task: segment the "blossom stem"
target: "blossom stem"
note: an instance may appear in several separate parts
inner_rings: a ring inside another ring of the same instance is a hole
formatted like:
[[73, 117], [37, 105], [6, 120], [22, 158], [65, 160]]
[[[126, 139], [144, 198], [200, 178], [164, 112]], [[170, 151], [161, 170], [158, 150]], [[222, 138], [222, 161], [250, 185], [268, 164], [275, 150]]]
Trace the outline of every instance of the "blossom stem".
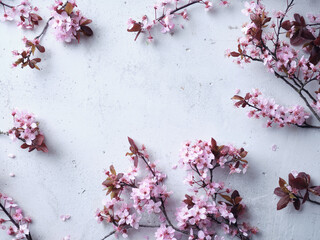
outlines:
[[[52, 17], [50, 17], [47, 21], [45, 26], [39, 35], [34, 38], [37, 39], [38, 39], [42, 37], [46, 32], [49, 26], [50, 21], [54, 18]], [[61, 9], [65, 8], [66, 4], [67, 6], [68, 1], [67, 1], [61, 6], [60, 10]]]
[[[17, 227], [18, 230], [19, 228], [19, 224], [17, 223], [6, 209], [2, 203], [0, 201], [0, 206], [1, 210], [5, 213], [12, 223], [13, 225], [14, 223], [15, 227]], [[27, 234], [26, 235], [27, 240], [32, 240], [32, 238], [31, 233]]]
[[[249, 240], [250, 238], [243, 235], [244, 234], [240, 231], [238, 226], [237, 223], [236, 224], [232, 224], [237, 228], [238, 232], [236, 235], [239, 239], [244, 240]], [[218, 224], [221, 224], [224, 223], [220, 221], [212, 215], [208, 215], [210, 218], [212, 220]], [[227, 221], [226, 224], [229, 224]]]
[[[171, 11], [170, 10], [170, 15], [171, 15], [181, 10], [197, 3], [201, 3], [203, 1], [201, 0], [194, 0], [190, 2], [189, 3], [182, 6]], [[165, 12], [163, 15], [157, 18], [156, 17], [156, 21], [160, 21], [166, 16]]]
[[52, 17], [50, 17], [47, 21], [45, 26], [39, 35], [34, 38], [37, 39], [38, 39], [42, 37], [46, 32], [49, 26], [49, 22], [54, 18]]
[[[320, 205], [320, 202], [313, 200], [309, 198], [305, 201], [307, 201], [317, 205]], [[303, 197], [301, 196], [296, 195], [298, 198], [303, 199]]]
[[0, 3], [0, 4], [4, 6], [9, 8], [13, 8], [13, 6], [7, 4], [2, 2], [1, 0]]
[[[309, 109], [319, 122], [320, 122], [320, 117], [313, 108], [307, 99], [302, 93], [302, 91], [306, 92], [309, 97], [314, 100], [314, 99], [310, 93], [304, 88], [305, 84], [303, 85], [299, 88], [296, 87], [286, 79], [286, 77], [282, 75], [275, 71], [274, 70], [274, 75], [277, 77], [281, 79], [293, 89], [298, 93], [301, 98], [302, 98]], [[254, 58], [246, 54], [243, 54], [244, 57], [247, 57], [254, 61], [264, 62], [263, 61], [263, 60], [258, 58]], [[320, 127], [316, 126], [313, 126], [313, 128], [320, 128]], [[309, 128], [310, 127], [312, 126], [308, 124]], [[309, 80], [308, 84], [310, 82]], [[292, 78], [291, 80], [293, 80]]]
[[292, 1], [288, 4], [283, 16], [280, 20], [277, 33], [277, 35], [276, 33], [277, 37], [275, 45], [274, 55], [276, 56], [277, 51], [278, 49], [279, 39], [280, 31], [282, 23], [285, 18], [285, 17], [292, 6], [293, 6], [294, 0], [290, 0]]
[[[311, 128], [320, 129], [320, 126], [316, 126], [309, 124], [306, 122], [304, 122], [304, 125], [292, 124], [293, 125], [294, 125], [301, 128]], [[263, 110], [251, 104], [247, 101], [245, 101], [248, 106], [257, 110], [257, 111], [261, 111]]]
[[[146, 228], [158, 228], [161, 226], [159, 225], [147, 225], [141, 224], [143, 225], [139, 225], [139, 227]], [[114, 230], [112, 231], [106, 235], [106, 236], [101, 239], [102, 240], [104, 240], [115, 234], [117, 232]], [[126, 229], [132, 228], [130, 227]]]
[[7, 132], [0, 131], [0, 135], [9, 135], [9, 133]]
[[[168, 223], [174, 230], [184, 234], [189, 234], [187, 233], [186, 232], [181, 230], [173, 225], [170, 219], [167, 214], [164, 202], [164, 201], [161, 197], [160, 202], [161, 200], [161, 206], [160, 208]], [[139, 155], [140, 157], [145, 163], [155, 178], [156, 175], [154, 171], [151, 167], [146, 159], [143, 155]], [[157, 183], [158, 185], [158, 180]]]

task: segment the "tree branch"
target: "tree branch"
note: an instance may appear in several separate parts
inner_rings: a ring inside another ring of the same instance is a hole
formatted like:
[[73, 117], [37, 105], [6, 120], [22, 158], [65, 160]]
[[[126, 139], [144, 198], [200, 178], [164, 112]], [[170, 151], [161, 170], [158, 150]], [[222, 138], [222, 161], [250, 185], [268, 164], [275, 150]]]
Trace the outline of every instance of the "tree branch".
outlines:
[[[19, 228], [19, 224], [17, 223], [6, 209], [2, 203], [0, 203], [0, 207], [1, 209], [7, 216], [12, 223], [13, 224], [17, 227], [18, 230]], [[26, 235], [27, 240], [32, 240], [32, 238], [31, 233], [30, 233]]]
[[[170, 10], [170, 15], [175, 13], [181, 10], [197, 3], [201, 3], [203, 1], [201, 0], [194, 0], [190, 2], [189, 3], [182, 6], [171, 11]], [[163, 14], [163, 15], [157, 18], [156, 17], [156, 21], [161, 21], [166, 15], [167, 14]]]

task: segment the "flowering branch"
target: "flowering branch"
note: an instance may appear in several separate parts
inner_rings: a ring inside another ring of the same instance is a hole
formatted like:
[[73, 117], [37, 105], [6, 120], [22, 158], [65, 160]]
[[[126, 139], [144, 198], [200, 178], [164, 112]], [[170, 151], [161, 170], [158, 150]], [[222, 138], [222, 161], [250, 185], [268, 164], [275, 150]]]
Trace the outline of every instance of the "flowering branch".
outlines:
[[288, 108], [279, 105], [275, 103], [274, 99], [268, 99], [263, 97], [261, 92], [257, 89], [252, 90], [252, 92], [248, 93], [243, 97], [238, 95], [234, 95], [232, 99], [235, 100], [235, 106], [244, 108], [249, 107], [253, 109], [248, 112], [248, 118], [254, 118], [259, 119], [261, 116], [268, 119], [266, 126], [271, 128], [273, 124], [283, 127], [287, 125], [294, 125], [298, 127], [305, 128], [315, 128], [319, 129], [320, 126], [315, 126], [308, 123], [307, 120], [310, 115], [306, 112], [305, 112], [304, 108], [298, 105]]
[[23, 143], [21, 146], [22, 149], [26, 149], [29, 148], [29, 152], [36, 150], [44, 152], [48, 152], [48, 149], [45, 143], [45, 139], [42, 133], [39, 128], [39, 122], [36, 121], [33, 114], [22, 111], [14, 110], [12, 114], [14, 122], [14, 127], [7, 132], [0, 131], [0, 135], [5, 135], [9, 136], [13, 140], [17, 139], [22, 141]]
[[[180, 154], [180, 165], [186, 170], [188, 174], [184, 182], [192, 187], [192, 195], [186, 194], [181, 207], [175, 210], [177, 225], [175, 225], [168, 215], [166, 210], [167, 200], [173, 193], [168, 191], [164, 183], [166, 175], [158, 170], [155, 163], [151, 162], [144, 146], [139, 150], [132, 138], [128, 138], [130, 145], [130, 151], [128, 155], [134, 166], [126, 173], [117, 173], [114, 167], [110, 165], [110, 170], [105, 172], [107, 179], [102, 183], [111, 199], [103, 201], [104, 208], [96, 211], [96, 217], [99, 223], [104, 221], [113, 225], [114, 230], [105, 236], [103, 240], [111, 236], [120, 234], [126, 238], [129, 229], [148, 228], [157, 228], [155, 235], [157, 240], [165, 239], [176, 240], [175, 236], [179, 234], [185, 236], [189, 239], [223, 239], [216, 235], [215, 226], [221, 226], [225, 233], [244, 240], [251, 239], [252, 234], [257, 233], [257, 229], [245, 223], [240, 223], [239, 219], [245, 209], [238, 191], [225, 188], [223, 182], [214, 182], [214, 169], [228, 167], [231, 173], [245, 173], [249, 163], [243, 158], [248, 154], [243, 148], [237, 149], [232, 146], [218, 146], [214, 138], [210, 142], [198, 141], [194, 143], [188, 142], [184, 144]], [[141, 216], [146, 213], [158, 216], [160, 223], [155, 225], [140, 224]], [[137, 177], [139, 170], [138, 164], [141, 160], [147, 173], [141, 179]]]
[[[320, 202], [310, 199], [310, 193], [316, 196], [320, 196], [320, 186], [311, 186], [310, 181], [311, 183], [310, 175], [303, 172], [297, 173], [299, 172], [294, 171], [289, 174], [288, 178], [289, 180], [289, 184], [283, 179], [279, 177], [279, 187], [274, 190], [274, 194], [281, 197], [277, 205], [277, 210], [281, 210], [287, 206], [289, 202], [292, 202], [296, 210], [299, 210], [301, 205], [307, 201], [320, 206]], [[302, 199], [302, 202], [299, 200]]]
[[[7, 231], [8, 235], [14, 236], [13, 240], [23, 239], [32, 240], [32, 238], [31, 234], [29, 230], [29, 224], [31, 223], [31, 219], [28, 217], [24, 216], [22, 211], [18, 206], [13, 200], [13, 199], [7, 196], [0, 193], [0, 212], [3, 212], [8, 218], [7, 220], [2, 218], [0, 218], [0, 225], [3, 230], [4, 230], [8, 227], [5, 225], [9, 225]], [[12, 225], [9, 224], [11, 223]]]
[[11, 21], [15, 20], [17, 22], [17, 26], [20, 28], [29, 29], [33, 29], [36, 24], [37, 26], [42, 19], [39, 15], [34, 12], [38, 12], [38, 7], [34, 7], [30, 4], [29, 0], [22, 0], [21, 3], [15, 6], [10, 5], [1, 1], [0, 0], [0, 4], [3, 8], [4, 13], [3, 14], [1, 18], [1, 21]]
[[[128, 21], [128, 27], [127, 31], [136, 33], [135, 41], [141, 33], [148, 33], [148, 41], [151, 42], [153, 41], [153, 37], [151, 33], [155, 26], [161, 25], [162, 29], [161, 32], [164, 33], [172, 32], [176, 26], [173, 22], [173, 18], [180, 16], [187, 21], [190, 18], [186, 9], [191, 6], [195, 4], [200, 4], [204, 5], [206, 11], [212, 9], [212, 2], [208, 0], [181, 0], [183, 1], [175, 0], [161, 0], [161, 2], [154, 6], [155, 13], [153, 21], [149, 21], [147, 15], [144, 15], [141, 22], [137, 22], [131, 18]], [[229, 2], [225, 0], [219, 0], [220, 4], [225, 6], [229, 5]], [[162, 12], [161, 16], [158, 17], [157, 14], [158, 11]], [[181, 23], [180, 26], [181, 28], [185, 28]]]
[[21, 68], [28, 66], [32, 69], [37, 68], [35, 69], [41, 70], [37, 65], [37, 63], [41, 62], [41, 58], [36, 58], [30, 59], [32, 55], [34, 55], [36, 50], [39, 50], [40, 53], [44, 53], [45, 49], [40, 43], [42, 37], [46, 32], [49, 26], [51, 25], [58, 40], [67, 42], [71, 42], [72, 40], [76, 40], [80, 42], [81, 33], [87, 36], [93, 36], [93, 31], [87, 25], [93, 21], [84, 17], [80, 11], [81, 10], [76, 9], [77, 5], [76, 5], [75, 1], [68, 1], [64, 4], [60, 0], [56, 0], [54, 5], [52, 7], [52, 16], [47, 20], [46, 24], [40, 34], [30, 41], [26, 38], [22, 39], [26, 46], [26, 49], [21, 52], [14, 50], [12, 55], [19, 56], [18, 60], [14, 62], [12, 66], [16, 67], [21, 64]]
[[[280, 11], [275, 12], [273, 19], [259, 0], [257, 4], [253, 1], [245, 3], [246, 9], [242, 10], [246, 16], [250, 15], [251, 22], [243, 25], [243, 31], [246, 35], [238, 39], [238, 50], [231, 52], [229, 49], [225, 55], [235, 57], [238, 64], [247, 63], [254, 61], [263, 63], [267, 68], [271, 72], [279, 79], [286, 83], [291, 88], [300, 96], [314, 117], [320, 122], [320, 99], [319, 90], [311, 90], [310, 82], [319, 82], [320, 78], [320, 33], [319, 29], [320, 17], [315, 15], [309, 15], [310, 24], [306, 24], [304, 18], [298, 14], [294, 14], [294, 21], [289, 20], [285, 20], [287, 14], [292, 8], [294, 4], [294, 0], [287, 2], [287, 6], [284, 12]], [[305, 55], [300, 55], [301, 52], [294, 48], [303, 44], [302, 49], [305, 50]], [[290, 43], [282, 40], [281, 35], [285, 33], [290, 39]], [[286, 32], [280, 32], [283, 28]], [[308, 123], [303, 127], [309, 127]]]

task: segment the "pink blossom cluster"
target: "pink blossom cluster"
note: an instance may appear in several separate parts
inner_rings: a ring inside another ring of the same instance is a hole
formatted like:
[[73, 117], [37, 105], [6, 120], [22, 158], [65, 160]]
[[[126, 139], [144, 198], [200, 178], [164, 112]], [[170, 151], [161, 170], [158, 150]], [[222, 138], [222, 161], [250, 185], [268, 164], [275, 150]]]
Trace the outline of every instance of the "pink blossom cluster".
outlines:
[[[218, 236], [214, 225], [221, 226], [225, 233], [244, 239], [251, 239], [251, 235], [256, 233], [257, 229], [239, 221], [239, 216], [245, 211], [245, 205], [241, 203], [242, 199], [236, 190], [231, 193], [231, 189], [224, 187], [224, 183], [213, 181], [213, 169], [228, 165], [231, 172], [239, 172], [247, 167], [247, 161], [243, 159], [247, 153], [243, 148], [238, 150], [231, 146], [218, 146], [213, 138], [210, 144], [203, 141], [197, 141], [194, 145], [189, 142], [183, 146], [181, 161], [182, 166], [191, 165], [186, 169], [194, 174], [188, 174], [193, 188], [193, 196], [186, 195], [181, 207], [177, 208], [175, 213], [178, 226], [175, 226], [166, 211], [168, 199], [172, 193], [168, 191], [164, 183], [166, 175], [158, 170], [155, 163], [151, 162], [144, 146], [139, 150], [133, 140], [129, 138], [130, 148], [128, 155], [134, 166], [125, 173], [117, 173], [112, 165], [105, 173], [108, 178], [102, 183], [111, 198], [103, 201], [103, 209], [96, 212], [96, 218], [99, 223], [104, 222], [113, 224], [114, 231], [107, 235], [105, 239], [114, 234], [128, 237], [128, 229], [139, 229], [144, 227], [157, 228], [155, 235], [156, 240], [175, 240], [184, 235], [190, 240], [194, 239], [201, 240], [216, 240], [223, 239]], [[142, 221], [145, 216], [153, 214], [159, 218], [159, 225], [148, 225]], [[137, 167], [141, 161], [144, 166]], [[145, 175], [139, 172], [144, 169]]]
[[[25, 52], [26, 56], [31, 54], [32, 48], [32, 47], [27, 44], [27, 42], [34, 43], [32, 44], [36, 45], [40, 43], [40, 40], [38, 39], [30, 40], [25, 37], [22, 40], [25, 45], [26, 45], [26, 49], [20, 52], [17, 50], [13, 50], [12, 52], [13, 56], [18, 56], [22, 55], [22, 53], [23, 51]], [[12, 67], [17, 67], [19, 64], [15, 62], [15, 63], [12, 64]]]
[[4, 230], [6, 230], [7, 234], [13, 237], [12, 239], [14, 240], [27, 239], [31, 239], [30, 237], [29, 224], [31, 223], [31, 219], [28, 217], [24, 216], [24, 215], [21, 208], [16, 204], [12, 198], [0, 193], [0, 212], [1, 212], [6, 215], [5, 219], [0, 217], [0, 228]]
[[[302, 77], [306, 82], [315, 79], [320, 80], [320, 64], [315, 65], [308, 60], [297, 50], [287, 42], [280, 39], [279, 35], [275, 34], [279, 25], [279, 19], [285, 16], [283, 12], [279, 11], [275, 12], [275, 17], [274, 21], [270, 23], [272, 19], [261, 2], [257, 3], [254, 1], [249, 2], [251, 3], [246, 2], [243, 12], [246, 15], [251, 14], [251, 22], [244, 24], [242, 30], [245, 36], [238, 38], [239, 52], [231, 52], [228, 49], [226, 55], [236, 57], [238, 58], [234, 61], [239, 64], [245, 63], [249, 63], [253, 60], [261, 61], [267, 68], [271, 72], [275, 72], [283, 73], [291, 77]], [[316, 34], [316, 27], [309, 27], [312, 33]], [[292, 29], [293, 30], [288, 33], [293, 34], [294, 25], [293, 24]]]
[[55, 4], [51, 7], [52, 13], [51, 12], [52, 18], [50, 21], [50, 25], [54, 30], [54, 34], [59, 41], [70, 42], [74, 40], [80, 41], [80, 32], [84, 33], [85, 35], [90, 36], [93, 34], [91, 29], [87, 25], [92, 21], [84, 17], [79, 9], [77, 9], [76, 0], [69, 1], [65, 4], [59, 0], [55, 0]]
[[162, 224], [157, 230], [155, 234], [156, 239], [159, 240], [178, 240], [174, 237], [175, 235], [175, 230], [170, 226], [168, 227], [164, 224]]
[[232, 98], [236, 101], [235, 104], [236, 107], [249, 107], [254, 108], [248, 112], [248, 118], [254, 118], [259, 119], [260, 117], [267, 118], [267, 122], [266, 127], [272, 127], [272, 125], [278, 125], [279, 127], [283, 127], [288, 125], [292, 125], [305, 126], [306, 122], [310, 115], [305, 110], [302, 106], [298, 105], [288, 108], [275, 103], [274, 99], [270, 99], [263, 97], [261, 92], [257, 89], [253, 89], [250, 93], [247, 93], [245, 97], [243, 97], [236, 95]]
[[[160, 209], [166, 201], [166, 199], [170, 196], [171, 192], [167, 191], [166, 187], [163, 183], [166, 177], [166, 175], [157, 170], [155, 163], [151, 163], [148, 158], [148, 154], [144, 146], [139, 152], [139, 158], [142, 158], [146, 165], [147, 174], [141, 179], [137, 178], [139, 169], [136, 162], [138, 154], [129, 156], [130, 160], [136, 164], [125, 173], [116, 174], [115, 170], [113, 166], [110, 167], [110, 171], [104, 171], [108, 179], [102, 183], [107, 189], [107, 194], [111, 193], [111, 200], [104, 200], [103, 202], [104, 208], [101, 210], [97, 210], [96, 215], [98, 222], [105, 221], [109, 223], [115, 223], [114, 228], [117, 234], [122, 234], [123, 237], [127, 237], [127, 229], [131, 228], [138, 229], [140, 220], [144, 213], [152, 214], [153, 213], [159, 215], [161, 211]], [[130, 191], [129, 198], [122, 197], [122, 192], [126, 192]], [[129, 199], [131, 203], [127, 203]], [[162, 238], [156, 238], [159, 240]]]
[[[226, 50], [226, 56], [236, 58], [235, 62], [239, 64], [248, 63], [255, 61], [263, 63], [267, 69], [272, 73], [280, 80], [284, 82], [300, 96], [317, 120], [320, 121], [320, 114], [312, 108], [317, 105], [317, 100], [313, 92], [318, 93], [311, 89], [310, 83], [319, 83], [320, 77], [320, 46], [319, 15], [308, 14], [309, 24], [304, 18], [297, 13], [295, 13], [292, 20], [285, 20], [289, 11], [292, 9], [294, 1], [288, 1], [286, 10], [282, 11], [276, 10], [273, 14], [269, 13], [261, 2], [252, 1], [245, 3], [245, 9], [241, 12], [250, 17], [250, 22], [243, 24], [242, 30], [245, 36], [238, 38], [238, 50], [234, 51]], [[261, 116], [271, 118], [268, 122], [268, 127], [275, 121], [281, 128], [287, 124], [293, 124], [310, 128], [319, 128], [319, 126], [314, 126], [305, 122], [309, 116], [300, 105], [289, 109], [279, 106], [272, 101], [264, 100], [259, 102], [260, 108], [249, 112], [249, 116], [258, 118]], [[249, 100], [252, 101], [258, 100], [256, 97]], [[253, 106], [259, 103], [253, 102]], [[289, 40], [285, 40], [286, 35]], [[300, 50], [296, 46], [301, 46]]]
[[[186, 142], [183, 146], [180, 152], [180, 164], [188, 170], [189, 170], [189, 173], [193, 175], [195, 171], [200, 173], [202, 179], [208, 181], [210, 176], [209, 174], [214, 168], [219, 167], [223, 168], [226, 166], [230, 169], [230, 174], [243, 172], [244, 174], [248, 167], [247, 161], [241, 161], [245, 154], [243, 149], [237, 149], [231, 145], [225, 145], [221, 151], [215, 156], [212, 150], [212, 143], [200, 140], [193, 143], [191, 142]], [[192, 179], [192, 177], [188, 175], [188, 179]]]
[[44, 137], [39, 128], [39, 124], [36, 120], [33, 114], [25, 111], [14, 110], [12, 113], [13, 118], [14, 122], [14, 127], [8, 131], [8, 133], [11, 139], [14, 140], [18, 139], [24, 142], [21, 146], [21, 148], [26, 149], [24, 148], [29, 148], [29, 152], [34, 150], [35, 149], [39, 151], [48, 152], [48, 150], [44, 141]]
[[[188, 12], [186, 8], [194, 4], [202, 4], [207, 12], [209, 10], [213, 7], [213, 2], [209, 0], [160, 0], [154, 7], [155, 15], [153, 20], [149, 19], [146, 14], [142, 18], [141, 22], [136, 21], [131, 18], [128, 21], [128, 32], [137, 32], [136, 39], [142, 33], [148, 33], [147, 39], [149, 43], [153, 41], [152, 30], [159, 26], [160, 26], [162, 33], [172, 33], [177, 26], [183, 29], [185, 25], [176, 23], [175, 19], [180, 18], [184, 20], [189, 20], [189, 16]], [[229, 1], [223, 0], [219, 0], [220, 5], [227, 6], [229, 5]], [[160, 16], [156, 15], [160, 12], [162, 15]]]
[[4, 6], [3, 7], [4, 12], [1, 18], [1, 21], [16, 21], [18, 27], [20, 28], [29, 29], [33, 29], [35, 25], [38, 25], [38, 22], [42, 20], [42, 19], [39, 15], [34, 12], [38, 12], [38, 7], [33, 7], [30, 2], [29, 0], [22, 0], [19, 5], [13, 6], [7, 4], [2, 1], [0, 1], [0, 5]]
[[14, 68], [20, 65], [22, 68], [26, 66], [28, 66], [33, 69], [34, 68], [35, 68], [39, 70], [41, 69], [37, 66], [37, 63], [41, 62], [41, 58], [31, 58], [31, 56], [35, 54], [36, 49], [41, 53], [45, 52], [45, 48], [41, 45], [40, 44], [40, 39], [36, 38], [32, 40], [30, 40], [25, 37], [22, 40], [26, 47], [25, 49], [21, 51], [15, 50], [12, 51], [13, 56], [19, 57], [18, 58], [12, 65], [13, 69]]
[[96, 213], [96, 219], [97, 219], [99, 223], [105, 221], [108, 223], [112, 223], [115, 222], [118, 224], [113, 224], [115, 232], [116, 230], [116, 235], [120, 234], [124, 237], [128, 237], [127, 230], [127, 229], [131, 228], [138, 229], [141, 216], [140, 214], [138, 215], [134, 208], [123, 201], [125, 200], [113, 198], [112, 200], [107, 200], [103, 201], [104, 208], [101, 210], [98, 209]]
[[[240, 196], [238, 192], [225, 187], [224, 182], [217, 182], [213, 180], [214, 176], [213, 170], [218, 167], [223, 168], [227, 165], [230, 170], [230, 174], [235, 173], [246, 172], [248, 165], [247, 161], [243, 159], [248, 153], [242, 149], [236, 149], [233, 145], [224, 146], [218, 146], [215, 140], [213, 139], [209, 142], [198, 140], [194, 142], [186, 142], [183, 146], [180, 152], [180, 165], [187, 170], [188, 174], [184, 182], [192, 187], [193, 196], [186, 195], [186, 198], [176, 214], [179, 228], [183, 230], [187, 230], [191, 228], [189, 239], [216, 239], [216, 232], [212, 230], [212, 222], [219, 223], [225, 234], [229, 234], [233, 236], [241, 236], [245, 239], [249, 239], [249, 235], [257, 233], [257, 229], [249, 226], [247, 223], [239, 223], [237, 219], [244, 211], [245, 205], [241, 203]], [[218, 201], [218, 196], [227, 201], [228, 202]], [[195, 229], [200, 229], [196, 235], [194, 233]], [[230, 197], [226, 194], [232, 193]]]

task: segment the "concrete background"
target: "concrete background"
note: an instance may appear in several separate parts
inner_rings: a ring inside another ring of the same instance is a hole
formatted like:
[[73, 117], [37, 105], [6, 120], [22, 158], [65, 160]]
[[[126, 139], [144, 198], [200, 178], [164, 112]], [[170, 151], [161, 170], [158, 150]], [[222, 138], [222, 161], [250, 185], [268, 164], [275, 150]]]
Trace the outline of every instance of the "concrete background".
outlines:
[[[275, 240], [279, 239], [310, 240], [319, 239], [319, 224], [320, 208], [308, 203], [298, 212], [291, 206], [277, 213], [276, 204], [279, 198], [272, 194], [280, 176], [286, 179], [291, 170], [306, 171], [313, 177], [314, 183], [320, 184], [319, 131], [294, 128], [276, 129], [265, 129], [263, 120], [252, 120], [247, 118], [244, 110], [236, 109], [230, 99], [238, 87], [244, 93], [252, 88], [258, 88], [281, 104], [290, 105], [303, 102], [284, 84], [258, 64], [245, 65], [243, 70], [223, 55], [226, 48], [236, 49], [236, 40], [241, 34], [240, 27], [247, 19], [240, 11], [243, 7], [243, 1], [234, 1], [230, 8], [217, 8], [206, 14], [201, 6], [190, 7], [190, 21], [184, 24], [185, 30], [179, 30], [173, 35], [155, 34], [156, 43], [148, 46], [143, 39], [133, 42], [134, 35], [126, 32], [128, 17], [138, 18], [145, 14], [153, 15], [153, 1], [147, 0], [134, 1], [130, 0], [89, 1], [79, 0], [78, 5], [85, 15], [93, 20], [94, 37], [82, 40], [80, 44], [65, 44], [57, 42], [49, 29], [42, 42], [47, 50], [42, 56], [41, 71], [26, 69], [10, 69], [13, 60], [11, 50], [23, 48], [21, 39], [25, 35], [30, 38], [40, 32], [41, 27], [32, 32], [19, 30], [11, 23], [0, 23], [0, 54], [1, 82], [0, 101], [1, 116], [0, 121], [1, 129], [6, 130], [12, 126], [11, 109], [15, 107], [29, 110], [37, 115], [49, 148], [50, 154], [20, 150], [18, 142], [12, 142], [4, 136], [0, 137], [0, 187], [1, 191], [13, 197], [34, 221], [31, 227], [34, 240], [56, 240], [70, 234], [72, 240], [100, 239], [111, 230], [110, 226], [95, 223], [94, 214], [104, 196], [101, 185], [104, 179], [103, 170], [113, 163], [119, 171], [124, 171], [128, 166], [125, 156], [128, 146], [127, 135], [148, 147], [152, 160], [157, 160], [160, 168], [168, 174], [167, 186], [176, 193], [173, 198], [178, 204], [185, 192], [182, 180], [185, 173], [181, 170], [172, 171], [171, 166], [177, 162], [181, 143], [189, 139], [209, 139], [213, 137], [221, 144], [232, 143], [249, 151], [250, 167], [246, 175], [221, 175], [228, 185], [239, 190], [247, 205], [249, 222], [259, 227], [261, 232], [255, 239]], [[297, 1], [294, 9], [303, 14], [320, 9], [319, 0]], [[40, 13], [45, 19], [49, 17], [48, 1], [34, 1], [40, 8]], [[285, 1], [269, 0], [265, 2], [269, 9], [285, 9]], [[153, 238], [153, 231], [141, 231], [128, 239], [141, 239], [148, 234]], [[69, 214], [73, 217], [67, 222], [62, 222], [59, 218], [61, 214]], [[8, 153], [16, 153], [17, 159], [8, 159]], [[11, 239], [0, 230], [0, 239]], [[280, 148], [276, 151], [270, 150], [274, 143]], [[16, 178], [9, 178], [10, 172], [16, 173]]]

